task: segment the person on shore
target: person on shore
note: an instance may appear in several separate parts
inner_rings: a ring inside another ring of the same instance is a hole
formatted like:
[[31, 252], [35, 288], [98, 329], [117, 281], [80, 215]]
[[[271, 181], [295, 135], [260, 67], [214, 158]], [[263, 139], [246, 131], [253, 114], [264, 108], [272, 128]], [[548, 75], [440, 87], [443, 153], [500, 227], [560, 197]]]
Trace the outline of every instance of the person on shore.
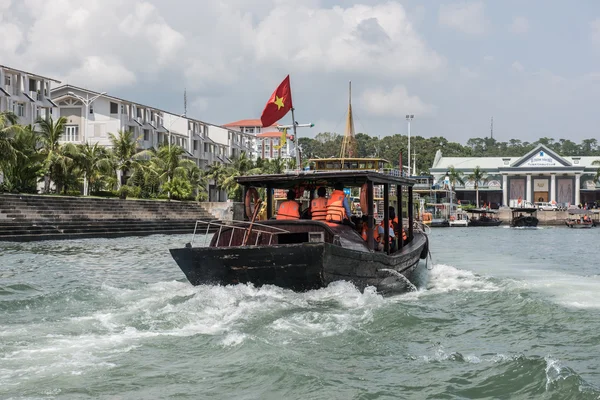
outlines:
[[327, 202], [327, 214], [326, 218], [327, 222], [341, 223], [345, 223], [352, 224], [349, 220], [351, 213], [348, 201], [343, 190], [345, 186], [339, 182], [334, 185], [334, 190], [331, 195]]
[[325, 222], [327, 218], [328, 208], [327, 204], [328, 200], [326, 197], [326, 189], [324, 186], [320, 186], [317, 191], [318, 198], [313, 199], [311, 202], [311, 219], [314, 220], [321, 221]]
[[278, 209], [276, 220], [296, 220], [300, 219], [300, 208], [299, 204], [295, 200], [295, 191], [291, 189], [287, 192], [287, 200], [281, 203]]

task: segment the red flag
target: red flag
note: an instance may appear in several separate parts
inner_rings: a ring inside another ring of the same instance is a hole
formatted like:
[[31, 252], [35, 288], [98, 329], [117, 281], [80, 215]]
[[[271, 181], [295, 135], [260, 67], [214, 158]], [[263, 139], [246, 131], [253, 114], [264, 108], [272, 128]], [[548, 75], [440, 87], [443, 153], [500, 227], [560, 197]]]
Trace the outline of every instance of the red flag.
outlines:
[[261, 116], [261, 121], [264, 127], [271, 126], [285, 116], [292, 107], [292, 99], [289, 75], [288, 75], [273, 93], [266, 105]]

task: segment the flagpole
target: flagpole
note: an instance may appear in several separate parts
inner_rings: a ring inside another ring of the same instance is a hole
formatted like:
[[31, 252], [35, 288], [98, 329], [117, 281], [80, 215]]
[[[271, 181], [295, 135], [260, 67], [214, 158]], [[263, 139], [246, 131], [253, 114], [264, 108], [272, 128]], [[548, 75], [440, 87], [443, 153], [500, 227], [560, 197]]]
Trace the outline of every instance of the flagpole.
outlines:
[[298, 171], [302, 169], [300, 163], [300, 150], [298, 146], [298, 139], [296, 127], [296, 123], [294, 113], [294, 107], [291, 107], [292, 123], [293, 127], [294, 139], [296, 154], [296, 159]]

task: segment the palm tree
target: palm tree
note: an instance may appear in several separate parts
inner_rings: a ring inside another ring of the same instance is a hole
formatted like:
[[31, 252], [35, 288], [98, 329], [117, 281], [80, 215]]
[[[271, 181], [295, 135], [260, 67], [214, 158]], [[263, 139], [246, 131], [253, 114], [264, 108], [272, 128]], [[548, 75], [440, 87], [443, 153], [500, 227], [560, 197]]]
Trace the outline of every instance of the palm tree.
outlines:
[[473, 171], [467, 178], [470, 180], [474, 181], [474, 185], [476, 192], [476, 207], [479, 208], [479, 198], [478, 194], [479, 184], [487, 179], [487, 175], [484, 171], [483, 172], [479, 166], [476, 166]]
[[96, 143], [93, 145], [86, 143], [79, 147], [79, 153], [78, 162], [84, 174], [84, 196], [89, 195], [89, 185], [93, 186], [97, 179], [101, 168], [105, 162], [107, 156], [105, 148], [100, 146]]
[[455, 187], [458, 182], [462, 185], [466, 184], [465, 183], [464, 180], [464, 176], [462, 172], [460, 171], [455, 169], [454, 166], [449, 166], [448, 172], [447, 173], [449, 180], [450, 183], [453, 189]]
[[240, 157], [234, 159], [231, 165], [224, 168], [223, 178], [221, 185], [223, 189], [227, 190], [229, 198], [235, 201], [241, 201], [242, 193], [241, 185], [237, 184], [236, 178], [240, 176], [260, 174], [263, 171], [259, 168], [254, 168], [253, 161], [247, 158], [245, 152], [242, 152]]
[[6, 111], [0, 113], [0, 168], [8, 163], [16, 161], [17, 154], [13, 146], [13, 136], [24, 129], [18, 124], [18, 118], [14, 113]]
[[[205, 177], [210, 180], [213, 180], [216, 188], [217, 188], [217, 201], [221, 202], [221, 195], [222, 183], [224, 178], [225, 172], [224, 168], [220, 163], [216, 163], [216, 162], [209, 166], [205, 173]], [[209, 200], [210, 202], [210, 197]]]
[[16, 133], [12, 141], [12, 145], [15, 151], [16, 156], [13, 162], [7, 163], [4, 168], [4, 183], [9, 191], [25, 193], [36, 193], [37, 189], [37, 179], [43, 167], [44, 155], [37, 151], [38, 137], [37, 133], [33, 130], [32, 126], [30, 124], [22, 130]]
[[133, 158], [136, 153], [138, 140], [134, 136], [133, 131], [124, 131], [120, 130], [116, 135], [109, 133], [109, 138], [112, 145], [112, 152], [115, 160], [117, 179], [117, 189], [120, 189], [122, 182], [121, 177], [127, 174], [127, 173], [135, 162]]
[[596, 160], [592, 162], [592, 165], [597, 166], [598, 166], [596, 173], [594, 177], [594, 182], [597, 183], [600, 179], [600, 160]]
[[66, 117], [61, 117], [55, 122], [50, 115], [48, 119], [38, 118], [37, 123], [39, 130], [39, 136], [42, 147], [41, 152], [45, 155], [46, 161], [45, 159], [44, 187], [44, 191], [48, 193], [50, 186], [50, 181], [57, 177], [60, 173], [60, 169], [64, 169], [64, 160], [60, 150], [60, 146], [59, 141], [64, 132], [67, 121]]

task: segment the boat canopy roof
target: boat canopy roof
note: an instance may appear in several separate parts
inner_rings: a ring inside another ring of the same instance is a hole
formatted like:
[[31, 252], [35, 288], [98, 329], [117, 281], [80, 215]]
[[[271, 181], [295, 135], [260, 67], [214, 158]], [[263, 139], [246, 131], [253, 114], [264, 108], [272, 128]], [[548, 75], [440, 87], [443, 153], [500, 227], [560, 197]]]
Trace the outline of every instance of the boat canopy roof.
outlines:
[[291, 188], [299, 186], [332, 186], [336, 183], [342, 183], [346, 187], [358, 187], [370, 181], [374, 184], [385, 184], [409, 186], [414, 186], [414, 180], [409, 178], [373, 171], [354, 170], [350, 171], [331, 171], [327, 172], [319, 171], [300, 171], [295, 173], [283, 174], [262, 175], [240, 176], [235, 179], [240, 184], [258, 187], [287, 188]]
[[477, 208], [473, 209], [469, 209], [463, 210], [469, 213], [480, 214], [495, 214], [499, 211], [495, 210], [489, 209], [480, 209]]

